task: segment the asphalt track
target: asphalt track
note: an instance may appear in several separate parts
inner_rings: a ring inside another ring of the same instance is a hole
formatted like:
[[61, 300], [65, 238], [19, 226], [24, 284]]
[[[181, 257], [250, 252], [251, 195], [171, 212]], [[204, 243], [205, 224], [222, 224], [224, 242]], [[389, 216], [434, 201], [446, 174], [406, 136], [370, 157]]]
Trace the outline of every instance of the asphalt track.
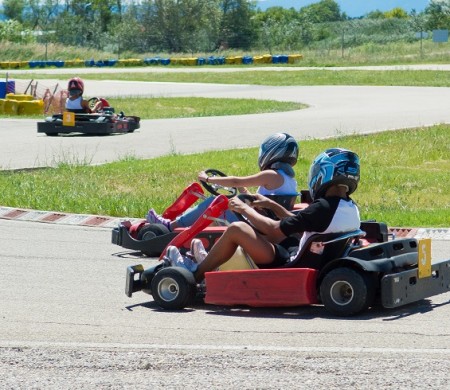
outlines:
[[[111, 227], [82, 226], [80, 216], [68, 216], [50, 223], [35, 222], [46, 212], [32, 211], [17, 214], [11, 219], [3, 217], [11, 211], [3, 206], [0, 210], [0, 306], [0, 389], [85, 389], [160, 388], [281, 389], [288, 388], [311, 389], [424, 388], [447, 389], [450, 366], [450, 292], [394, 310], [374, 309], [356, 318], [340, 319], [330, 316], [319, 306], [283, 309], [225, 308], [205, 305], [180, 312], [161, 312], [145, 294], [136, 294], [130, 300], [123, 294], [125, 266], [141, 262], [147, 266], [154, 261], [110, 244]], [[127, 154], [148, 157], [164, 154], [174, 146], [178, 152], [187, 153], [206, 149], [256, 145], [267, 134], [280, 130], [291, 131], [298, 139], [333, 135], [343, 132], [367, 132], [423, 125], [450, 121], [448, 107], [449, 89], [424, 88], [352, 87], [262, 88], [251, 86], [172, 85], [109, 83], [89, 83], [89, 94], [111, 94], [110, 88], [157, 96], [181, 96], [195, 90], [196, 96], [237, 96], [266, 97], [299, 101], [311, 105], [310, 109], [284, 114], [191, 120], [145, 121], [142, 130], [134, 134], [109, 137], [49, 137], [37, 135], [34, 121], [1, 121], [0, 159], [2, 169], [29, 168], [49, 165], [69, 155], [75, 158], [90, 157], [94, 163], [110, 161]], [[450, 252], [446, 229], [433, 244], [433, 260], [446, 259]]]
[[[36, 121], [15, 119], [0, 121], [0, 169], [16, 169], [56, 165], [61, 162], [88, 162], [96, 164], [112, 161], [125, 157], [149, 158], [174, 153], [187, 153], [255, 146], [268, 135], [280, 131], [287, 131], [299, 140], [407, 128], [450, 122], [450, 111], [447, 106], [450, 99], [450, 88], [337, 86], [310, 86], [278, 87], [247, 85], [221, 85], [213, 84], [98, 81], [88, 81], [85, 96], [143, 96], [162, 97], [181, 96], [270, 99], [282, 101], [293, 101], [307, 104], [309, 108], [290, 112], [254, 115], [142, 121], [141, 130], [131, 134], [103, 137], [91, 137], [76, 135], [60, 137], [48, 137], [44, 134], [37, 134]], [[59, 79], [42, 81], [51, 89], [58, 83], [65, 86], [66, 77]], [[110, 72], [124, 71], [120, 69], [88, 69], [92, 71]], [[448, 66], [429, 65], [430, 69], [448, 70]], [[42, 70], [56, 75], [68, 70]], [[213, 68], [209, 71], [237, 71], [233, 69]], [[171, 69], [152, 68], [151, 71], [175, 71]], [[288, 78], [290, 68], [274, 68], [279, 70], [284, 69]], [[201, 71], [195, 67], [189, 71]], [[10, 77], [14, 77], [15, 72], [11, 72]], [[149, 69], [139, 68], [141, 72]]]

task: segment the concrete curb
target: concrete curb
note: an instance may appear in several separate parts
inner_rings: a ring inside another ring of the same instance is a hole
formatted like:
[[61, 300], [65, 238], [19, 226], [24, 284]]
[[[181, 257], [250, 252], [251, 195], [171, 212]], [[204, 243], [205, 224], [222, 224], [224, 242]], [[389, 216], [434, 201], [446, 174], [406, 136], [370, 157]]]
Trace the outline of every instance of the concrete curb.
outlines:
[[[82, 214], [75, 214], [47, 211], [41, 211], [24, 209], [20, 209], [8, 207], [0, 207], [0, 219], [18, 220], [25, 221], [31, 221], [45, 223], [52, 223], [68, 225], [73, 225], [89, 227], [95, 227], [112, 228], [117, 226], [121, 221], [128, 220], [132, 223], [141, 222], [143, 218], [112, 217]], [[427, 238], [431, 238], [434, 240], [439, 240], [450, 241], [450, 228], [405, 228], [393, 227], [389, 229], [389, 233], [399, 238], [414, 238], [418, 239]]]

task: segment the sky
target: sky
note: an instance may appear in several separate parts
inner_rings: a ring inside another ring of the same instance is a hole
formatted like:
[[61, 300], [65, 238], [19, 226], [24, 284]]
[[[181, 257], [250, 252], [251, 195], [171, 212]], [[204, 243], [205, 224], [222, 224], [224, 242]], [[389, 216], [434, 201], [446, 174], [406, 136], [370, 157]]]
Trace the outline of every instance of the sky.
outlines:
[[[398, 7], [402, 8], [409, 13], [414, 9], [418, 12], [422, 12], [429, 3], [429, 0], [334, 0], [339, 4], [341, 12], [345, 12], [350, 17], [358, 17], [363, 16], [372, 11], [379, 10], [384, 12], [392, 9]], [[257, 0], [257, 7], [263, 10], [269, 7], [278, 6], [285, 8], [293, 8], [297, 10], [300, 8], [313, 3], [316, 3], [320, 0]]]

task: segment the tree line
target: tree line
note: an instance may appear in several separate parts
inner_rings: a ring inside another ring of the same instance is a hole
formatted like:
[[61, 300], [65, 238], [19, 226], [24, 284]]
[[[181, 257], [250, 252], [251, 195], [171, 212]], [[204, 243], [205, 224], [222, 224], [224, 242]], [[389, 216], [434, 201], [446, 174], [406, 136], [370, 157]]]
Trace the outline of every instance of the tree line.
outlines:
[[118, 54], [125, 51], [135, 53], [209, 53], [229, 49], [246, 51], [255, 50], [294, 52], [303, 48], [355, 46], [370, 42], [381, 43], [416, 39], [415, 33], [425, 31], [450, 28], [450, 0], [432, 0], [423, 12], [407, 12], [401, 8], [395, 8], [387, 12], [374, 11], [360, 18], [349, 18], [334, 0], [322, 0], [299, 9], [275, 7], [263, 11], [256, 7], [255, 1], [241, 0], [80, 0], [3, 0], [2, 18], [0, 24], [0, 40], [18, 43], [56, 43], [68, 46], [85, 47]]

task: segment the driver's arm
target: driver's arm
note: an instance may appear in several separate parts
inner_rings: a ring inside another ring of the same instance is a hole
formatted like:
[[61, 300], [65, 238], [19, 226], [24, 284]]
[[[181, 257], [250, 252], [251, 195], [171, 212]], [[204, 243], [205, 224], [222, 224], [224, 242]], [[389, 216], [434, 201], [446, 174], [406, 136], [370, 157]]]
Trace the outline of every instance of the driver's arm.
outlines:
[[205, 171], [201, 171], [198, 175], [198, 180], [206, 182], [223, 186], [240, 188], [249, 187], [253, 187], [264, 186], [267, 188], [276, 188], [282, 185], [284, 180], [282, 176], [271, 170], [266, 170], [253, 175], [240, 177], [241, 176], [210, 176], [209, 178]]
[[280, 242], [287, 237], [281, 232], [280, 227], [280, 222], [264, 216], [248, 205], [240, 200], [237, 196], [229, 200], [229, 209], [233, 211], [241, 214], [246, 217], [257, 230], [268, 237], [270, 241], [274, 243]]
[[92, 113], [92, 110], [90, 109], [88, 101], [84, 100], [82, 100], [81, 105], [85, 112], [88, 113]]
[[274, 212], [277, 217], [281, 219], [287, 217], [296, 215], [291, 212], [278, 203], [260, 194], [254, 194], [255, 200], [251, 202], [251, 207], [258, 209], [268, 209]]

